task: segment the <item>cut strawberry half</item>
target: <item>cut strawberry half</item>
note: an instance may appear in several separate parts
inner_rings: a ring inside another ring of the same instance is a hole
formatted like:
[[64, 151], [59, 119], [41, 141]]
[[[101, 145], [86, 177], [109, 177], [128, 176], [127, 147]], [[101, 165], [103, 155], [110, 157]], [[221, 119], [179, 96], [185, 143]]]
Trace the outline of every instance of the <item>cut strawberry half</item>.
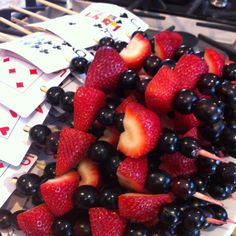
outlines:
[[117, 170], [117, 172], [118, 180], [121, 186], [125, 187], [125, 188], [133, 190], [137, 192], [143, 192], [144, 190], [147, 175], [148, 169], [148, 164], [147, 159], [146, 157], [138, 159], [128, 158], [127, 158], [123, 161], [120, 164]]
[[123, 236], [125, 231], [126, 223], [125, 219], [121, 217], [114, 211], [108, 210], [104, 208], [99, 207], [97, 208], [90, 208], [89, 211], [89, 216], [92, 234], [94, 236]]
[[163, 31], [164, 32], [157, 33], [155, 36], [155, 55], [159, 57], [159, 58], [163, 60], [169, 58], [173, 58], [175, 53], [177, 50], [181, 45], [183, 41], [182, 36], [178, 33], [177, 32]]
[[177, 76], [174, 71], [167, 66], [162, 66], [161, 68], [150, 82], [147, 87], [145, 91], [145, 100], [148, 108], [149, 108], [159, 114], [165, 114], [171, 111], [172, 109], [172, 100], [176, 93], [176, 87], [175, 83], [179, 80], [177, 80]]
[[62, 176], [51, 179], [40, 185], [40, 190], [45, 203], [52, 213], [56, 216], [61, 216], [70, 211], [73, 207], [74, 206], [73, 201], [73, 195], [78, 186], [79, 182], [79, 175], [77, 172], [73, 171]]
[[87, 158], [86, 158], [81, 161], [80, 162], [77, 169], [80, 176], [79, 186], [88, 185], [98, 188], [100, 186], [101, 180], [101, 176], [99, 168], [97, 164], [91, 160]]
[[201, 75], [208, 73], [208, 66], [206, 62], [202, 59], [195, 55], [189, 54], [184, 54], [179, 60], [176, 64], [175, 71], [177, 73], [178, 81], [179, 81], [178, 86], [178, 90], [184, 89], [191, 89], [195, 88], [195, 86]]
[[120, 75], [124, 72], [127, 71], [128, 68], [126, 64], [119, 54], [115, 49], [108, 47], [101, 47], [96, 53], [94, 59], [89, 67], [85, 83], [86, 86], [95, 88], [101, 90], [105, 92], [111, 92], [115, 90], [118, 84]]
[[71, 128], [66, 127], [61, 130], [61, 132], [59, 138], [59, 142], [57, 154], [56, 169], [56, 175], [58, 176], [66, 173], [76, 166], [82, 158], [86, 156], [86, 153], [91, 144], [91, 143], [95, 141], [95, 137], [90, 134]]
[[31, 209], [19, 214], [17, 217], [17, 221], [21, 230], [23, 231], [26, 236], [38, 236], [36, 235], [45, 236], [52, 236], [54, 235], [52, 231], [52, 225], [54, 220], [54, 216], [53, 215], [45, 204], [41, 204], [41, 205], [35, 207]]
[[119, 141], [117, 149], [127, 156], [133, 158], [140, 158], [144, 156], [153, 149], [156, 145], [158, 141], [161, 131], [160, 120], [158, 116], [153, 112], [141, 105], [137, 103], [131, 103], [127, 105], [125, 114], [123, 122], [124, 128], [125, 131], [120, 135]]
[[204, 58], [207, 63], [209, 67], [209, 73], [213, 73], [220, 77], [222, 76], [223, 68], [225, 63], [225, 59], [224, 55], [215, 50], [211, 48], [207, 48], [205, 49]]
[[116, 109], [116, 112], [119, 113], [125, 113], [125, 110], [128, 104], [133, 102], [137, 102], [137, 100], [135, 96], [133, 95], [129, 95], [131, 96], [126, 97], [120, 104]]
[[106, 99], [106, 94], [103, 92], [99, 90], [93, 88], [85, 87], [80, 87], [76, 92], [74, 98], [74, 115], [73, 119], [74, 123], [74, 128], [86, 132], [91, 126], [96, 119], [96, 116], [99, 110], [104, 106]]
[[171, 203], [174, 199], [172, 194], [154, 194], [156, 195], [151, 194], [129, 193], [125, 194], [123, 194], [119, 196], [118, 200], [119, 212], [121, 216], [132, 221], [142, 223], [151, 221], [158, 217], [159, 210], [161, 206], [167, 203]]
[[200, 123], [200, 122], [195, 116], [193, 113], [189, 114], [182, 114], [178, 112], [175, 112], [174, 125], [174, 129], [177, 134], [182, 134], [186, 133], [186, 132], [194, 127], [197, 127]]
[[123, 49], [120, 53], [120, 55], [126, 63], [129, 68], [132, 69], [137, 69], [141, 68], [142, 64], [144, 60], [151, 52], [151, 46], [150, 42], [147, 38], [140, 34], [136, 34], [131, 40], [127, 46], [127, 47]]

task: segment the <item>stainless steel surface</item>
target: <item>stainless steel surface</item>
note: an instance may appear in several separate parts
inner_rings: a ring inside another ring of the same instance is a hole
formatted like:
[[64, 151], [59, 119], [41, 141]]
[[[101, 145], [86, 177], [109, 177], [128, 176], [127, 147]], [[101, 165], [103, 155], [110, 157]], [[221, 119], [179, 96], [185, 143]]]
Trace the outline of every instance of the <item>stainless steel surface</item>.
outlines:
[[212, 6], [219, 8], [225, 8], [228, 4], [228, 0], [211, 0], [211, 2], [210, 2]]

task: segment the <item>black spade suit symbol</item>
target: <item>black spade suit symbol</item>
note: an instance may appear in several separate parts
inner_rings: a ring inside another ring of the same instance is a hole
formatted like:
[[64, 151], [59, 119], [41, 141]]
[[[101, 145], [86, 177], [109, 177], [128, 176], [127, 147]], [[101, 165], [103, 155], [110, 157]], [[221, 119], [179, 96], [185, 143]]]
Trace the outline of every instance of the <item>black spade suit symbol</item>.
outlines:
[[122, 13], [121, 15], [120, 13], [120, 17], [124, 18], [128, 18], [128, 15], [126, 13]]

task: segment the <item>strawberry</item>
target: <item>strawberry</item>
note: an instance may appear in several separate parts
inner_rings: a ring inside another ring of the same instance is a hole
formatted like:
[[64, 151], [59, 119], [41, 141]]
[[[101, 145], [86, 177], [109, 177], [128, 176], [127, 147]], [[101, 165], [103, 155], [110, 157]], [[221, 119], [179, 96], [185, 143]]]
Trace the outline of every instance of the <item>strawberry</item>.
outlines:
[[101, 91], [94, 88], [86, 87], [80, 87], [76, 92], [74, 98], [74, 118], [73, 116], [74, 124], [74, 128], [86, 132], [91, 126], [96, 119], [96, 115], [100, 109], [104, 106], [106, 100], [106, 96], [104, 92]]
[[172, 170], [174, 171], [172, 172], [179, 172], [183, 174], [184, 175], [187, 170], [187, 172], [186, 174], [192, 173], [191, 174], [196, 172], [197, 170], [197, 168], [195, 164], [195, 159], [191, 159], [186, 157], [180, 153], [178, 152], [177, 152], [173, 154], [166, 154], [161, 157], [161, 161], [162, 160], [164, 164], [168, 165], [169, 169]]
[[195, 116], [193, 113], [189, 114], [182, 114], [178, 112], [175, 112], [174, 124], [174, 128], [175, 132], [179, 134], [183, 134], [185, 133], [189, 130], [194, 127], [197, 127], [200, 123], [200, 122]]
[[124, 234], [125, 229], [126, 225], [126, 221], [115, 212], [104, 208], [98, 207], [96, 208], [90, 208], [89, 211], [89, 216], [92, 234], [94, 236], [123, 236]]
[[31, 209], [19, 214], [17, 217], [17, 221], [21, 230], [23, 231], [26, 236], [53, 236], [52, 227], [51, 229], [54, 219], [54, 217], [45, 204], [41, 204]]
[[182, 135], [182, 137], [190, 137], [198, 140], [198, 131], [197, 127], [194, 127], [192, 128]]
[[179, 60], [176, 64], [175, 71], [177, 74], [178, 82], [179, 80], [178, 86], [178, 90], [183, 89], [193, 89], [201, 76], [202, 75], [208, 73], [208, 66], [206, 62], [202, 59], [192, 54], [184, 54]]
[[118, 204], [119, 212], [121, 216], [132, 221], [143, 223], [144, 222], [148, 222], [153, 220], [158, 217], [159, 210], [161, 206], [167, 203], [171, 203], [173, 200], [173, 196], [170, 194], [151, 194], [129, 193], [125, 193], [127, 194], [123, 194], [118, 197]]
[[72, 168], [76, 166], [83, 157], [85, 156], [88, 149], [91, 144], [91, 143], [95, 141], [95, 137], [87, 133], [71, 128], [66, 127], [62, 129], [59, 137], [59, 141], [57, 154], [56, 169], [56, 175], [58, 176], [63, 174], [67, 172]]
[[109, 126], [111, 127], [107, 127], [104, 131], [103, 137], [102, 135], [99, 139], [100, 140], [105, 141], [116, 147], [118, 143], [119, 139], [120, 133], [116, 128], [117, 127]]
[[140, 158], [144, 156], [153, 149], [156, 145], [158, 141], [161, 131], [160, 120], [158, 116], [153, 112], [141, 105], [137, 103], [131, 103], [127, 105], [123, 122], [124, 128], [124, 132], [121, 133], [117, 149], [127, 156], [133, 158]]
[[225, 59], [224, 55], [215, 50], [211, 48], [207, 48], [205, 49], [204, 58], [209, 67], [209, 73], [213, 73], [220, 77], [222, 76], [223, 68], [225, 63]]
[[148, 169], [148, 165], [147, 158], [146, 157], [138, 159], [128, 158], [127, 158], [123, 161], [120, 164], [117, 170], [118, 182], [119, 180], [120, 185], [128, 189], [135, 190], [133, 191], [139, 192], [143, 192], [144, 190], [147, 174]]
[[167, 66], [162, 66], [161, 68], [154, 77], [149, 83], [145, 91], [145, 100], [148, 108], [149, 108], [159, 114], [165, 114], [171, 111], [172, 109], [172, 102], [173, 98], [175, 95], [176, 91], [176, 87], [175, 82], [176, 84], [177, 78], [175, 72]]
[[126, 64], [119, 54], [115, 49], [108, 47], [100, 47], [102, 48], [98, 49], [95, 55], [94, 59], [89, 67], [86, 78], [85, 85], [91, 87], [101, 90], [105, 92], [110, 92], [115, 90], [118, 84], [120, 75], [124, 72], [127, 71], [128, 68]]
[[137, 102], [137, 100], [135, 96], [133, 95], [129, 95], [131, 96], [126, 97], [120, 104], [116, 109], [116, 112], [119, 113], [124, 113], [126, 108], [129, 103], [133, 102]]
[[61, 176], [54, 179], [50, 179], [42, 184], [40, 186], [40, 190], [45, 203], [52, 213], [56, 216], [61, 216], [70, 211], [73, 207], [73, 195], [78, 186], [79, 182], [79, 175], [77, 172], [73, 171]]
[[183, 41], [182, 37], [179, 33], [175, 32], [163, 31], [164, 32], [157, 33], [155, 36], [155, 55], [159, 57], [159, 58], [163, 60], [169, 58], [173, 58], [175, 53], [177, 50], [181, 45]]
[[87, 158], [86, 158], [81, 161], [80, 162], [77, 169], [80, 176], [79, 186], [88, 185], [98, 188], [100, 186], [101, 178], [100, 172], [99, 168], [96, 163], [91, 160]]
[[120, 53], [120, 55], [126, 63], [130, 69], [140, 69], [144, 60], [151, 52], [151, 46], [150, 42], [147, 38], [140, 34], [136, 34], [130, 41], [126, 48], [123, 49]]

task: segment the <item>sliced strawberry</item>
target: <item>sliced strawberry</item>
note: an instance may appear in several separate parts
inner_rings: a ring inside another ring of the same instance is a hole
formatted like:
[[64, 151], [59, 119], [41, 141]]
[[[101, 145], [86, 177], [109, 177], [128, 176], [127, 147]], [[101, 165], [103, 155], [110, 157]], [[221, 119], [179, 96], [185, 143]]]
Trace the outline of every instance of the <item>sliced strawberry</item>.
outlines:
[[56, 175], [58, 176], [63, 174], [67, 172], [77, 165], [81, 159], [85, 156], [88, 149], [91, 144], [91, 143], [95, 141], [95, 137], [87, 133], [71, 128], [66, 127], [62, 129], [59, 137], [59, 141], [57, 154], [56, 169]]
[[209, 67], [209, 73], [213, 73], [220, 77], [221, 77], [223, 70], [224, 65], [225, 63], [225, 59], [224, 55], [215, 50], [211, 48], [207, 48], [205, 49], [204, 58], [207, 63]]
[[200, 123], [200, 121], [196, 118], [194, 114], [182, 114], [178, 112], [175, 112], [174, 124], [174, 128], [175, 132], [179, 134], [183, 134], [187, 132], [189, 130], [194, 127], [197, 127]]
[[100, 140], [105, 141], [111, 144], [116, 147], [118, 143], [119, 139], [120, 133], [115, 127], [111, 126], [109, 127], [107, 127], [104, 131], [103, 137], [102, 135], [99, 139]]
[[101, 176], [99, 168], [96, 163], [91, 160], [87, 158], [86, 158], [81, 161], [80, 162], [77, 169], [80, 176], [79, 186], [88, 185], [98, 188], [101, 182]]
[[198, 140], [198, 131], [197, 127], [194, 127], [192, 128], [182, 135], [182, 137], [190, 137]]
[[138, 159], [128, 158], [127, 158], [123, 161], [120, 164], [117, 170], [118, 182], [119, 180], [120, 185], [128, 189], [135, 190], [133, 191], [139, 192], [143, 192], [146, 180], [148, 169], [148, 164], [147, 159], [146, 157]]
[[125, 131], [120, 135], [119, 141], [117, 149], [127, 156], [133, 158], [140, 158], [144, 156], [153, 149], [156, 145], [158, 141], [161, 131], [160, 120], [158, 116], [153, 112], [149, 110], [143, 106], [137, 103], [131, 103], [127, 105], [125, 114], [123, 122], [124, 128]]
[[126, 193], [128, 194], [123, 194], [119, 196], [118, 201], [119, 211], [120, 215], [129, 220], [142, 223], [143, 222], [148, 222], [153, 220], [158, 217], [159, 210], [161, 206], [167, 203], [171, 203], [173, 200], [173, 196], [170, 194], [156, 194], [154, 195], [150, 194], [130, 193]]
[[149, 108], [159, 114], [165, 114], [171, 111], [172, 109], [172, 102], [173, 98], [175, 95], [176, 91], [176, 87], [177, 77], [174, 71], [167, 66], [162, 66], [161, 68], [154, 77], [149, 83], [145, 91], [145, 100], [148, 108]]
[[208, 73], [208, 66], [206, 62], [202, 59], [195, 55], [189, 54], [184, 54], [179, 60], [176, 64], [175, 71], [177, 74], [179, 83], [178, 84], [178, 89], [193, 89], [201, 76], [202, 75]]
[[96, 53], [93, 61], [89, 67], [85, 83], [86, 86], [92, 87], [101, 90], [105, 92], [110, 92], [115, 90], [118, 84], [119, 78], [122, 73], [126, 71], [127, 71], [128, 68], [126, 64], [119, 54], [115, 49], [108, 47], [103, 47], [99, 49]]
[[86, 132], [91, 126], [96, 119], [96, 115], [100, 109], [104, 106], [106, 99], [106, 94], [103, 92], [99, 90], [93, 88], [87, 87], [80, 87], [76, 92], [74, 98], [74, 118], [73, 116], [74, 124], [74, 128]]
[[23, 231], [26, 236], [34, 236], [38, 235], [43, 236], [52, 236], [54, 235], [52, 231], [52, 225], [54, 220], [54, 216], [53, 215], [45, 204], [41, 204], [31, 209], [19, 214], [17, 217], [17, 221], [21, 230]]
[[149, 40], [145, 37], [140, 34], [136, 34], [131, 40], [127, 46], [127, 47], [123, 49], [120, 53], [121, 56], [126, 63], [130, 69], [137, 69], [141, 68], [142, 64], [144, 60], [151, 52], [151, 45]]
[[182, 37], [179, 33], [167, 31], [162, 31], [164, 32], [157, 33], [155, 36], [155, 55], [162, 59], [163, 60], [169, 58], [173, 58], [175, 53], [177, 50], [181, 45], [183, 41]]
[[97, 208], [90, 208], [89, 211], [89, 216], [92, 234], [94, 236], [123, 236], [124, 234], [125, 229], [126, 225], [126, 221], [115, 212], [104, 208], [99, 207]]
[[126, 97], [116, 109], [116, 112], [119, 113], [124, 113], [126, 108], [128, 104], [133, 102], [137, 102], [137, 100], [135, 96], [133, 95], [129, 95], [131, 96]]
[[61, 176], [54, 179], [50, 179], [44, 183], [40, 185], [40, 190], [45, 203], [52, 213], [56, 216], [61, 216], [70, 211], [73, 207], [74, 206], [73, 201], [73, 195], [78, 186], [79, 182], [79, 175], [77, 172], [73, 171]]

